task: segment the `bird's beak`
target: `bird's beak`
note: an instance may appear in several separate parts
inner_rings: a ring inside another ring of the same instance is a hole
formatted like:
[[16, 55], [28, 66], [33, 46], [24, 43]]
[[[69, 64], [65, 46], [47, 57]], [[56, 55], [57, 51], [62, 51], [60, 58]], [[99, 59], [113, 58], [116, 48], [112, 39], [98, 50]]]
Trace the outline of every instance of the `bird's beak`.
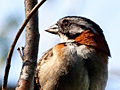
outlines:
[[59, 25], [55, 24], [49, 27], [49, 28], [44, 31], [46, 31], [53, 34], [58, 34], [58, 26]]

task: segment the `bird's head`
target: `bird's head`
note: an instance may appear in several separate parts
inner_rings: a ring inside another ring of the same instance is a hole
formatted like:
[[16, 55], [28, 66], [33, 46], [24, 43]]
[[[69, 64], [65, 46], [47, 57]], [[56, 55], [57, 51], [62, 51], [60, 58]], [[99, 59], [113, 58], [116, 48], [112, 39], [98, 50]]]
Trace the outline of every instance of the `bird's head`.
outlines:
[[106, 41], [104, 36], [103, 33], [102, 29], [97, 24], [91, 20], [83, 17], [77, 16], [69, 16], [65, 17], [61, 19], [55, 24], [53, 25], [48, 29], [46, 31], [59, 36], [61, 40], [61, 42], [75, 42], [79, 44], [82, 44], [94, 47], [105, 52], [108, 56], [110, 56], [110, 52]]

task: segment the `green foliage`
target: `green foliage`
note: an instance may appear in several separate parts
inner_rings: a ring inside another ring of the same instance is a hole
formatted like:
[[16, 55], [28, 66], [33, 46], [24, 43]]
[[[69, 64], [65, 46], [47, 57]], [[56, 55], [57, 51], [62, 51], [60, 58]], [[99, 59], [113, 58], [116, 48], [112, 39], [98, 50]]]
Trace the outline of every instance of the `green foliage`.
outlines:
[[5, 61], [10, 47], [13, 40], [12, 39], [14, 38], [12, 34], [14, 33], [14, 36], [16, 34], [14, 32], [16, 31], [14, 30], [19, 31], [17, 29], [19, 22], [19, 18], [17, 18], [13, 16], [9, 16], [5, 21], [6, 22], [1, 23], [0, 27], [1, 25], [0, 30], [0, 66], [2, 66], [2, 65]]

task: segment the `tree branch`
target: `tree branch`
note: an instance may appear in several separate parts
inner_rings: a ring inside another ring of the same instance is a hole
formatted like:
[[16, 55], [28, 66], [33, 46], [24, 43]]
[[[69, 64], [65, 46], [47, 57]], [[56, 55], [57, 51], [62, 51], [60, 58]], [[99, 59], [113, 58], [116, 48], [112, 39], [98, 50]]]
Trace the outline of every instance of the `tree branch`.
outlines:
[[23, 30], [28, 22], [32, 16], [38, 9], [46, 0], [42, 0], [34, 7], [26, 18], [19, 30], [16, 35], [15, 39], [14, 39], [9, 51], [7, 56], [7, 60], [5, 69], [3, 81], [2, 90], [6, 90], [8, 77], [9, 72], [10, 68], [12, 55], [16, 44]]
[[23, 61], [24, 61], [23, 56], [21, 52], [19, 46], [17, 49], [19, 53], [22, 60]]

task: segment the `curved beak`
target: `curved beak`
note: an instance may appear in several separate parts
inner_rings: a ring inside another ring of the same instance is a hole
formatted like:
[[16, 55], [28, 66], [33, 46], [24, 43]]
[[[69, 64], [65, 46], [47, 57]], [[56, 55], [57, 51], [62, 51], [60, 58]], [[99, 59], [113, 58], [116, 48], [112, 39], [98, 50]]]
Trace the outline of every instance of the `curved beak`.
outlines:
[[49, 27], [49, 28], [44, 31], [46, 31], [53, 34], [58, 34], [58, 26], [59, 25], [55, 24]]

